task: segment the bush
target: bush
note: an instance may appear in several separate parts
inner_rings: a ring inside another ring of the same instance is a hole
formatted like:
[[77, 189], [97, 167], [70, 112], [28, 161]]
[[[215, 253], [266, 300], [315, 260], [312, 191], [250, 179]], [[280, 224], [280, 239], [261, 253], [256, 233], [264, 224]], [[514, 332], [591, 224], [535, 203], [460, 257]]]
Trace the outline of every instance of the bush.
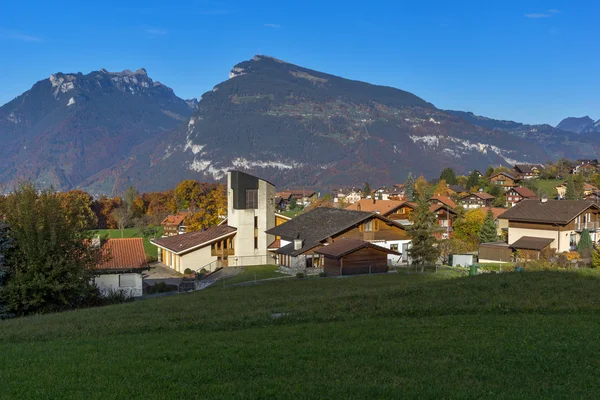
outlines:
[[147, 292], [147, 294], [165, 293], [167, 292], [176, 291], [178, 287], [171, 285], [169, 285], [165, 282], [161, 281], [152, 286], [148, 287]]
[[305, 278], [305, 274], [303, 272], [299, 272], [296, 274], [296, 278], [300, 279], [304, 279]]
[[103, 303], [106, 305], [119, 304], [130, 301], [133, 301], [134, 298], [126, 292], [122, 290], [114, 290], [112, 289], [106, 292], [104, 296]]
[[322, 272], [318, 275], [321, 277], [327, 277], [327, 273], [326, 272]]
[[186, 268], [184, 271], [185, 276], [186, 275], [193, 274], [193, 272], [190, 268]]

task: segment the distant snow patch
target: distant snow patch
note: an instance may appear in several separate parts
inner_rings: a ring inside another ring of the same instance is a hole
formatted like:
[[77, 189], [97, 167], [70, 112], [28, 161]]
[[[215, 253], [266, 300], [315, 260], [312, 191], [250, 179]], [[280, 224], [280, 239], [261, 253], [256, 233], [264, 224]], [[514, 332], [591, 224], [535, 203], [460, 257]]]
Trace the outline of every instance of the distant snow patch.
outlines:
[[291, 169], [296, 168], [302, 167], [304, 165], [302, 163], [292, 162], [294, 161], [284, 163], [279, 161], [271, 161], [249, 160], [242, 158], [238, 157], [232, 161], [233, 167], [238, 168], [242, 168], [249, 169], [254, 167], [263, 168]]
[[231, 79], [238, 76], [244, 75], [246, 74], [243, 68], [239, 67], [235, 67], [230, 71], [229, 75], [229, 79]]
[[71, 106], [71, 105], [75, 104], [75, 100], [72, 96], [68, 101], [67, 106]]
[[184, 152], [188, 150], [192, 150], [190, 151], [195, 155], [201, 152], [205, 147], [205, 145], [194, 144], [191, 140], [188, 139], [183, 149]]
[[440, 124], [440, 122], [435, 120], [434, 118], [429, 118], [429, 122], [431, 122], [435, 124]]

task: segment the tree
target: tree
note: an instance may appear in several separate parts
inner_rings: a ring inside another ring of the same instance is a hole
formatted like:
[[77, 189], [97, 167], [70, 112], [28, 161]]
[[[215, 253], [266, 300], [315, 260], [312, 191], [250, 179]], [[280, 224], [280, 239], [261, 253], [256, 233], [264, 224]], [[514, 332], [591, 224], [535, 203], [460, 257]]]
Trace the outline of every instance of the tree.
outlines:
[[216, 225], [226, 217], [227, 207], [227, 201], [225, 193], [225, 188], [222, 184], [212, 190], [200, 199], [198, 206], [198, 210], [186, 219], [185, 223], [188, 231], [199, 231]]
[[595, 268], [600, 268], [600, 248], [597, 249], [592, 252], [592, 267]]
[[174, 195], [176, 203], [178, 209], [187, 209], [195, 207], [199, 201], [200, 196], [202, 195], [202, 191], [200, 185], [197, 181], [193, 180], [185, 180], [180, 182], [176, 188]]
[[98, 222], [96, 226], [100, 229], [113, 229], [117, 227], [117, 224], [113, 217], [113, 213], [114, 209], [122, 205], [120, 197], [110, 198], [103, 196], [98, 199], [92, 203], [92, 209], [96, 216]]
[[130, 185], [126, 191], [123, 199], [128, 209], [131, 213], [134, 202], [138, 195], [138, 193], [135, 188], [131, 185]]
[[440, 251], [436, 246], [438, 242], [434, 235], [438, 230], [436, 215], [430, 211], [428, 202], [424, 199], [420, 199], [416, 208], [411, 214], [412, 225], [407, 228], [412, 240], [411, 247], [408, 252], [413, 264], [420, 266], [423, 272], [425, 266], [430, 265], [434, 265], [439, 256]]
[[442, 172], [440, 176], [440, 181], [443, 180], [448, 184], [451, 185], [456, 185], [458, 182], [454, 169], [450, 167], [446, 167]]
[[478, 235], [480, 243], [489, 243], [494, 242], [498, 240], [497, 229], [494, 219], [493, 211], [489, 208], [486, 216], [482, 225], [480, 229], [479, 235]]
[[475, 186], [478, 186], [479, 182], [479, 175], [477, 171], [478, 170], [473, 170], [468, 177], [466, 184], [466, 189], [469, 190]]
[[441, 179], [435, 187], [433, 191], [433, 195], [444, 196], [449, 196], [449, 189], [447, 184], [445, 180]]
[[457, 219], [454, 224], [454, 238], [455, 238], [467, 244], [470, 252], [476, 250], [479, 243], [479, 233], [485, 219], [485, 214], [483, 210], [479, 209], [473, 209], [466, 211], [464, 218]]
[[88, 194], [80, 190], [74, 190], [63, 193], [57, 193], [57, 194], [66, 213], [69, 223], [74, 225], [79, 229], [83, 229], [87, 230], [94, 229], [98, 226], [98, 218], [92, 209], [93, 201], [92, 197]]
[[118, 228], [121, 233], [121, 239], [124, 235], [124, 230], [128, 225], [131, 219], [131, 214], [129, 210], [128, 210], [126, 206], [120, 206], [122, 207], [115, 208], [112, 213], [112, 216], [116, 223]]
[[486, 170], [485, 175], [485, 177], [489, 179], [494, 173], [494, 168], [493, 166], [489, 166]]
[[414, 199], [415, 185], [415, 181], [413, 177], [412, 173], [409, 173], [407, 179], [405, 183], [405, 195], [408, 201], [413, 201]]
[[92, 269], [102, 258], [99, 248], [92, 245], [92, 233], [81, 226], [70, 222], [68, 212], [61, 204], [61, 197], [51, 190], [47, 189], [39, 190], [33, 183], [25, 182], [18, 185], [12, 193], [7, 196], [2, 211], [9, 228], [9, 235], [14, 241], [15, 247], [6, 253], [6, 266], [8, 270], [8, 281], [0, 290], [0, 297], [7, 309], [18, 315], [58, 311], [96, 304], [99, 298], [99, 291], [92, 281], [93, 275]]
[[432, 188], [422, 174], [416, 181], [414, 186], [415, 192], [413, 196], [413, 200], [416, 200], [416, 198], [426, 200], [430, 198], [432, 194]]
[[577, 250], [580, 255], [584, 258], [589, 258], [592, 254], [593, 249], [593, 245], [588, 229], [584, 228], [581, 233], [579, 242], [577, 244]]
[[583, 198], [583, 183], [580, 183], [570, 175], [567, 180], [567, 184], [566, 188], [565, 197], [566, 200], [579, 200]]
[[363, 188], [363, 192], [365, 197], [371, 196], [372, 192], [371, 188], [368, 182], [365, 182]]

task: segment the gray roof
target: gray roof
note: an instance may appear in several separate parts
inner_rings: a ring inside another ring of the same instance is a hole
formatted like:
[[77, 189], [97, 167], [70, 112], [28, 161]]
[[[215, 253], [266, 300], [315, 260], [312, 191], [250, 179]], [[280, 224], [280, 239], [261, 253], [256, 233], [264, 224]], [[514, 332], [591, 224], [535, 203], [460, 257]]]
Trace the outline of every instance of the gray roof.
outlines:
[[517, 221], [564, 224], [568, 223], [584, 211], [591, 207], [600, 209], [593, 201], [573, 200], [547, 200], [545, 203], [538, 200], [533, 200], [525, 199], [518, 203], [513, 207], [502, 214], [499, 218]]
[[328, 238], [359, 224], [363, 221], [374, 216], [394, 225], [402, 227], [402, 225], [374, 213], [333, 208], [319, 207], [298, 216], [280, 225], [266, 231], [266, 233], [281, 237], [283, 240], [292, 241], [298, 237], [303, 240], [303, 247], [299, 250], [294, 250], [293, 246], [293, 242], [280, 248], [277, 252], [283, 254], [296, 256], [309, 250]]
[[549, 245], [555, 240], [551, 238], [541, 238], [537, 237], [523, 236], [512, 244], [510, 247], [515, 249], [532, 250], [541, 251]]

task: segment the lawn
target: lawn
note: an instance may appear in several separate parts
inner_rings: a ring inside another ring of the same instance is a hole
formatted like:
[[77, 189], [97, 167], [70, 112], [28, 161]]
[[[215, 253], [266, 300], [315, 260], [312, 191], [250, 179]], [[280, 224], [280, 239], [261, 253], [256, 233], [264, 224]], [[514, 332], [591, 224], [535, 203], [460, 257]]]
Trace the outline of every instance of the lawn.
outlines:
[[556, 272], [489, 274], [459, 278], [449, 270], [434, 274], [387, 274], [360, 277], [274, 280], [268, 284], [221, 288], [94, 309], [31, 317], [0, 322], [0, 372], [3, 398], [70, 399], [257, 398], [301, 399], [343, 398], [364, 399], [513, 398], [595, 398], [600, 390], [598, 375], [600, 368], [600, 279], [597, 273]]
[[555, 191], [555, 186], [559, 185], [559, 184], [564, 182], [563, 178], [559, 180], [555, 179], [536, 179], [534, 181], [538, 189], [544, 193], [551, 199], [555, 198], [558, 194], [556, 190]]
[[[94, 231], [103, 237], [105, 236], [109, 238], [126, 238], [143, 237], [140, 233], [139, 229], [135, 228], [125, 228], [122, 233], [119, 229], [101, 229]], [[148, 238], [143, 238], [143, 242], [145, 251], [147, 256], [157, 257], [157, 247], [151, 244]], [[162, 234], [162, 227], [160, 227], [159, 235]]]
[[241, 273], [233, 277], [225, 279], [224, 285], [231, 285], [257, 280], [274, 278], [285, 277], [289, 277], [289, 275], [283, 274], [277, 271], [278, 266], [272, 265], [260, 265], [262, 266], [245, 267]]

